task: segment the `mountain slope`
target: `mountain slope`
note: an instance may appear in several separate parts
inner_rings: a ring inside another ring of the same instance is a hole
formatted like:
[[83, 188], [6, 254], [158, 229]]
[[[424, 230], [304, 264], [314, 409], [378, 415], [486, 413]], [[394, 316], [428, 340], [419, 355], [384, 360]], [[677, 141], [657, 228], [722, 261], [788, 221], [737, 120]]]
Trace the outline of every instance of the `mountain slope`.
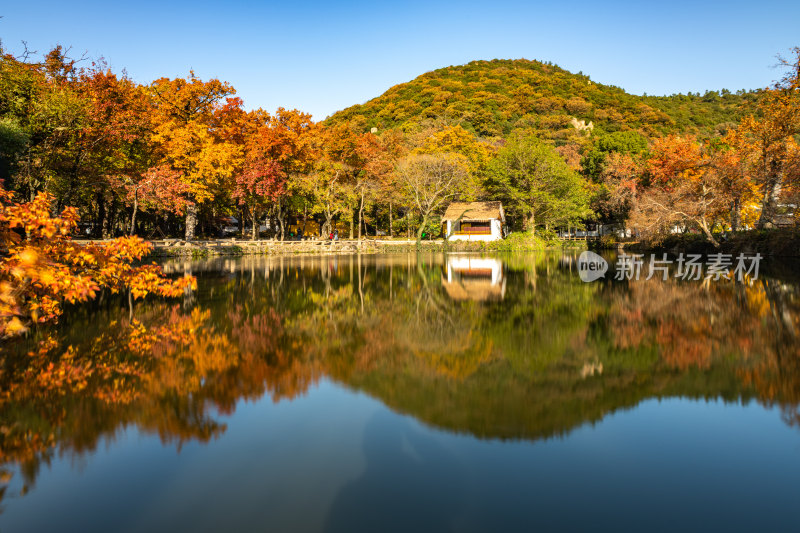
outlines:
[[746, 112], [757, 93], [708, 92], [703, 96], [690, 94], [661, 97], [631, 95], [617, 87], [595, 83], [582, 73], [575, 74], [551, 64], [521, 59], [512, 60], [475, 61], [463, 66], [451, 66], [426, 73], [408, 82], [394, 86], [382, 95], [363, 104], [352, 106], [336, 113], [326, 120], [329, 124], [352, 120], [365, 121], [367, 127], [391, 128], [438, 117], [454, 120], [483, 136], [505, 135], [517, 128], [534, 129], [547, 138], [564, 139], [591, 125], [597, 131], [637, 130], [648, 136], [676, 132], [713, 133], [716, 127], [724, 129], [726, 123], [738, 121]]

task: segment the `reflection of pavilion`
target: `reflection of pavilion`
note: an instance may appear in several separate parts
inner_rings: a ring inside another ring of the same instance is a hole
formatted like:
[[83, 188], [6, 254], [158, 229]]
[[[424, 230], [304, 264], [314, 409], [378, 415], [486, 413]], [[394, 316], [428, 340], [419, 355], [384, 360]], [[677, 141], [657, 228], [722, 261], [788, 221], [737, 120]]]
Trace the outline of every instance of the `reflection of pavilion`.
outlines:
[[498, 259], [490, 258], [456, 257], [447, 257], [445, 269], [446, 275], [442, 277], [442, 284], [450, 297], [455, 300], [464, 300], [468, 299], [477, 301], [494, 300], [502, 300], [505, 293], [506, 282], [503, 272], [502, 262]]

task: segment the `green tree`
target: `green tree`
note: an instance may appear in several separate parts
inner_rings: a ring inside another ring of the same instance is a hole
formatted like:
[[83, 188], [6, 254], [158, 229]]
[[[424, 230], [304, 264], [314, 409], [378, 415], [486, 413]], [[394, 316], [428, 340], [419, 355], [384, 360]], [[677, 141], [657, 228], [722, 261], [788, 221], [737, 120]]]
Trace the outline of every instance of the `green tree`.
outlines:
[[594, 144], [584, 155], [581, 161], [581, 165], [584, 176], [596, 181], [599, 179], [605, 168], [609, 153], [618, 153], [630, 155], [637, 155], [646, 151], [648, 146], [647, 140], [640, 134], [630, 131], [616, 132], [600, 136], [595, 140]]
[[490, 165], [486, 187], [496, 197], [503, 201], [510, 219], [519, 223], [524, 230], [534, 231], [536, 225], [579, 224], [582, 219], [592, 214], [588, 206], [589, 196], [585, 181], [569, 167], [554, 149], [533, 136], [511, 138], [505, 147], [501, 149]]

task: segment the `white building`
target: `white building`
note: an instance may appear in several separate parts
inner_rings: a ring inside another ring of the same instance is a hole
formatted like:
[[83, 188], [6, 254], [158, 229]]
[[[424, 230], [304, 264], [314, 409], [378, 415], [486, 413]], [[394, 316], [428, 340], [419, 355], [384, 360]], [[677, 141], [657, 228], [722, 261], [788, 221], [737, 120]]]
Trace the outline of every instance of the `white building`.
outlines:
[[490, 241], [502, 239], [504, 234], [505, 218], [501, 202], [497, 201], [489, 201], [485, 202], [455, 202], [450, 204], [442, 218], [445, 234], [449, 240]]

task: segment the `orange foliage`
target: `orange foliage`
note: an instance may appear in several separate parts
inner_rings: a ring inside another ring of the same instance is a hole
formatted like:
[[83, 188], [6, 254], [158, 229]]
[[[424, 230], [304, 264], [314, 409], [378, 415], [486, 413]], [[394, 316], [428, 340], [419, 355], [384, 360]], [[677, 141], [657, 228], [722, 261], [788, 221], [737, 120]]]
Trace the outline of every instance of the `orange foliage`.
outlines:
[[133, 266], [150, 252], [150, 244], [137, 237], [125, 237], [101, 244], [80, 245], [69, 239], [78, 221], [76, 209], [66, 208], [57, 218], [51, 215], [52, 196], [42, 192], [30, 203], [15, 203], [11, 194], [0, 186], [0, 246], [3, 256], [0, 265], [0, 337], [8, 337], [24, 333], [30, 325], [55, 320], [62, 312], [64, 303], [85, 302], [94, 298], [100, 290], [106, 289], [114, 293], [129, 289], [133, 298], [140, 298], [152, 293], [167, 297], [180, 296], [185, 289], [196, 285], [196, 280], [189, 276], [175, 281], [167, 279], [156, 265]]

